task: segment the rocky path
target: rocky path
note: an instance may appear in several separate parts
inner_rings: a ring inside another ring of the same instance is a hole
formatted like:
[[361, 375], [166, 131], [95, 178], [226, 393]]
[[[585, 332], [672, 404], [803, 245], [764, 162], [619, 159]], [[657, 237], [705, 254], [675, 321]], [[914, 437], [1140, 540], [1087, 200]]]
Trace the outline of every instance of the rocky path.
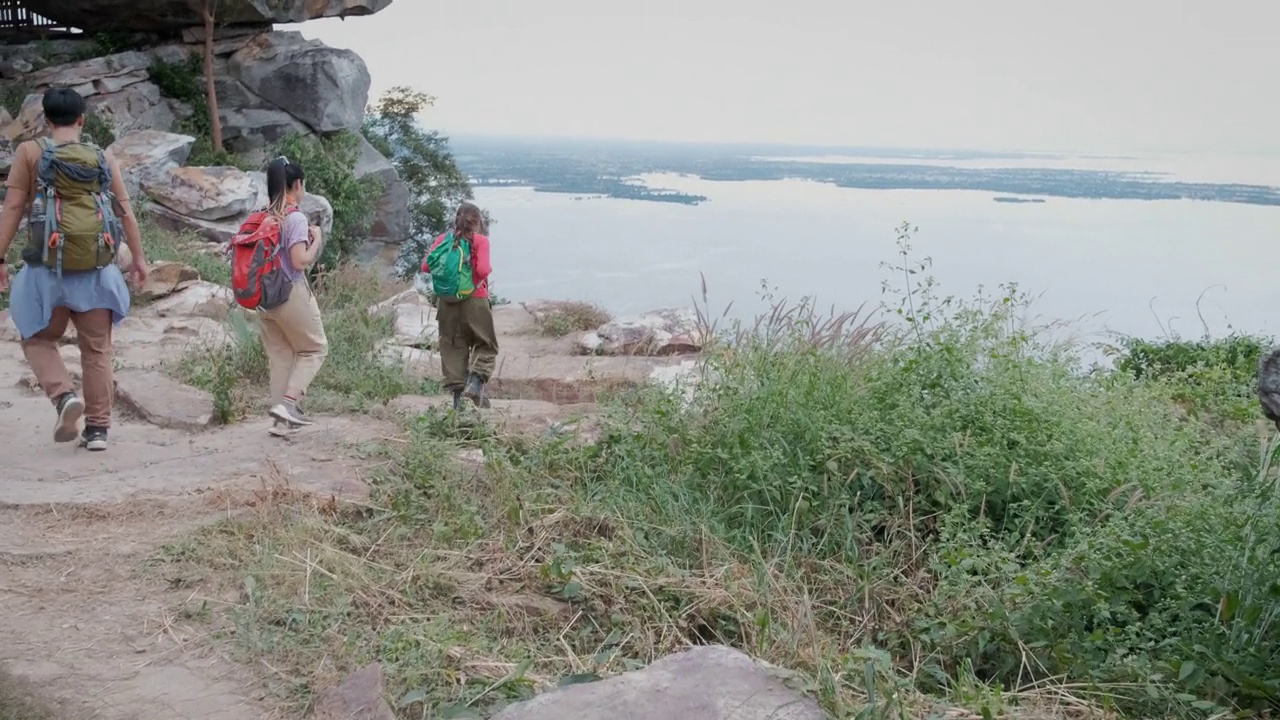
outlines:
[[[263, 699], [262, 668], [245, 668], [209, 650], [201, 631], [171, 613], [191, 596], [147, 564], [163, 547], [201, 525], [247, 506], [262, 490], [286, 486], [358, 502], [364, 497], [363, 469], [350, 449], [393, 429], [367, 419], [332, 418], [285, 441], [267, 435], [265, 421], [194, 433], [118, 417], [108, 453], [95, 453], [52, 442], [53, 413], [47, 400], [31, 384], [18, 345], [9, 338], [0, 343], [0, 465], [0, 639], [0, 666], [58, 708], [56, 717], [68, 720], [136, 720], [145, 718], [223, 720], [278, 717]], [[156, 326], [140, 320], [129, 331], [157, 344]], [[125, 359], [140, 351], [137, 345], [120, 353]]]
[[[233, 602], [239, 598], [194, 598], [179, 579], [167, 578], [158, 559], [202, 525], [244, 510], [281, 491], [306, 493], [323, 501], [367, 502], [369, 462], [362, 451], [400, 431], [393, 423], [366, 417], [329, 417], [285, 440], [267, 434], [268, 419], [226, 426], [210, 424], [210, 400], [160, 373], [162, 361], [189, 352], [193, 344], [227, 337], [217, 287], [197, 283], [140, 309], [116, 331], [117, 404], [109, 451], [97, 453], [51, 442], [54, 413], [27, 367], [7, 315], [0, 315], [0, 576], [0, 669], [56, 707], [56, 717], [67, 720], [135, 720], [145, 718], [219, 720], [285, 717], [264, 697], [272, 668], [243, 666], [220, 653], [226, 645], [209, 642], [207, 623], [173, 615], [176, 608]], [[500, 431], [534, 435], [570, 432], [589, 443], [599, 391], [656, 379], [660, 371], [680, 370], [688, 362], [678, 358], [590, 357], [573, 348], [573, 338], [553, 340], [536, 335], [533, 309], [509, 306], [497, 314], [504, 342], [489, 421]], [[371, 310], [395, 314], [397, 333], [384, 352], [429, 377], [439, 368], [436, 354], [416, 347], [435, 327], [432, 311], [410, 292]], [[388, 409], [414, 415], [446, 401], [442, 398], [405, 396], [392, 402]], [[62, 349], [70, 371], [78, 377], [79, 352], [70, 341]]]

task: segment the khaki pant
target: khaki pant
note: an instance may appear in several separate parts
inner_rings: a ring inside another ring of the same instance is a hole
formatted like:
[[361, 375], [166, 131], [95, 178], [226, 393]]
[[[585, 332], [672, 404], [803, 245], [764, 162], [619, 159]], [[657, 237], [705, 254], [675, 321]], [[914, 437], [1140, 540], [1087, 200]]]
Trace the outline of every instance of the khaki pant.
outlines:
[[468, 371], [474, 373], [487, 381], [493, 374], [497, 355], [499, 351], [490, 299], [473, 297], [453, 303], [442, 300], [437, 303], [437, 318], [440, 332], [439, 345], [445, 389], [454, 390], [463, 388]]
[[279, 404], [285, 396], [296, 401], [304, 397], [309, 386], [322, 366], [327, 353], [327, 339], [323, 326], [320, 310], [314, 295], [305, 279], [300, 279], [293, 284], [288, 301], [275, 309], [260, 312], [263, 345], [269, 361], [271, 398], [272, 405]]
[[48, 326], [22, 343], [24, 354], [38, 381], [51, 401], [56, 402], [61, 395], [74, 390], [72, 379], [59, 352], [59, 341], [65, 333], [69, 322], [75, 326], [81, 357], [86, 425], [106, 429], [110, 427], [114, 392], [112, 352], [112, 315], [109, 309], [99, 309], [77, 314], [65, 307], [55, 307]]

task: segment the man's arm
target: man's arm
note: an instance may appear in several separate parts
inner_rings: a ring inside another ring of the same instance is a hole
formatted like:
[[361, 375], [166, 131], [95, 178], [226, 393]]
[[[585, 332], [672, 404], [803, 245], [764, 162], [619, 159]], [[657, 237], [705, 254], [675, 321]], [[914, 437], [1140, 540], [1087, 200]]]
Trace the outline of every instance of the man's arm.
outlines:
[[19, 228], [27, 199], [27, 191], [8, 186], [6, 193], [3, 207], [0, 211], [0, 258], [6, 257]]
[[135, 264], [145, 263], [145, 256], [141, 240], [140, 230], [137, 220], [132, 211], [130, 200], [119, 164], [109, 149], [105, 154], [112, 177], [111, 189], [120, 210], [119, 215], [126, 235], [125, 239], [131, 252]]
[[14, 154], [6, 184], [6, 193], [3, 207], [0, 211], [0, 258], [6, 257], [16, 236], [23, 216], [25, 212], [32, 182], [33, 165], [29, 144], [25, 143], [18, 146]]

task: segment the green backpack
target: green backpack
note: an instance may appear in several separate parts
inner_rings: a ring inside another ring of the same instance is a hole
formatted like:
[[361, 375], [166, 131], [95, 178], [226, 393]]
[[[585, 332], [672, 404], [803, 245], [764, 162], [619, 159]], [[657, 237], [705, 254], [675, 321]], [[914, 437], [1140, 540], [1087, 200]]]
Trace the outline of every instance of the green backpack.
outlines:
[[433, 293], [436, 297], [447, 300], [461, 300], [469, 297], [475, 292], [471, 258], [471, 242], [463, 238], [456, 238], [451, 231], [428, 253], [427, 264], [431, 274]]
[[114, 260], [116, 243], [124, 239], [123, 225], [112, 207], [111, 172], [103, 151], [92, 143], [78, 142], [56, 144], [46, 137], [39, 142], [42, 150], [37, 168], [36, 186], [29, 226], [30, 240], [23, 259], [32, 264], [41, 264], [62, 274], [62, 270], [85, 271], [106, 267]]

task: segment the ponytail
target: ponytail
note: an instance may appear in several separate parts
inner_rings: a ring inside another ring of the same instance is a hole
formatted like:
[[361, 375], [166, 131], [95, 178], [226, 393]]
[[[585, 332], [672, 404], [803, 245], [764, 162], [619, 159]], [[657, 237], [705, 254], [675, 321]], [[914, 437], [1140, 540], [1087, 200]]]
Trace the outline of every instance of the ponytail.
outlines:
[[287, 192], [295, 187], [306, 178], [301, 166], [291, 162], [287, 157], [282, 156], [273, 160], [268, 164], [267, 171], [268, 211], [278, 218], [283, 218], [287, 209]]
[[458, 208], [455, 216], [454, 227], [454, 236], [459, 238], [473, 239], [474, 235], [484, 231], [484, 217], [479, 207], [470, 202], [463, 202]]

